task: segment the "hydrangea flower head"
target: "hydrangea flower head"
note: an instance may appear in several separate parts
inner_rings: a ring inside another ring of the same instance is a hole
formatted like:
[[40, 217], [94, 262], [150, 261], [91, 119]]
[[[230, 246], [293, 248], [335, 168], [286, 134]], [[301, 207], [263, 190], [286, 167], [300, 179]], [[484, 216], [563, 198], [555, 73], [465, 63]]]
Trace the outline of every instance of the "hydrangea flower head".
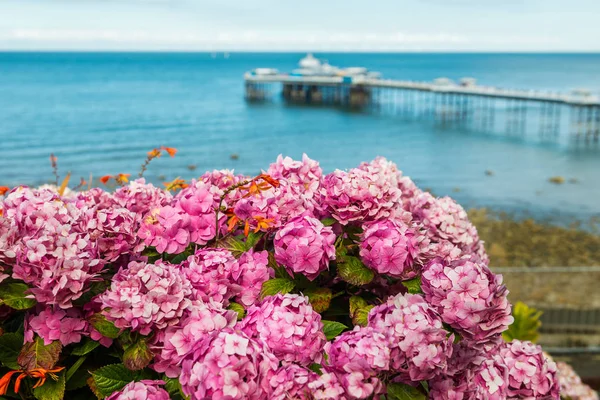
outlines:
[[284, 266], [293, 277], [293, 273], [299, 273], [305, 275], [309, 280], [313, 280], [318, 276], [320, 272], [328, 269], [329, 261], [335, 259], [335, 235], [331, 227], [326, 227], [317, 219], [308, 215], [304, 215], [291, 220], [280, 229], [276, 233], [274, 241], [275, 251], [275, 257], [278, 263]]
[[263, 283], [274, 276], [274, 270], [268, 266], [268, 251], [260, 251], [256, 252], [251, 250], [242, 254], [238, 261], [241, 272], [240, 276], [237, 281], [240, 288], [240, 292], [237, 297], [238, 301], [244, 306], [249, 307], [253, 305], [258, 301]]
[[144, 262], [131, 262], [126, 269], [122, 269], [114, 275], [110, 289], [100, 297], [106, 318], [114, 322], [116, 327], [124, 329], [129, 328], [146, 336], [154, 330], [161, 330], [178, 323], [184, 312], [189, 306], [191, 302], [192, 288], [191, 284], [177, 267], [157, 260], [156, 264], [148, 264]]
[[158, 380], [143, 380], [136, 382], [131, 382], [118, 392], [114, 393], [105, 399], [108, 400], [169, 400], [170, 397], [167, 391], [160, 387], [166, 383]]
[[273, 392], [269, 400], [287, 400], [291, 399], [304, 400], [313, 400], [310, 388], [308, 386], [310, 382], [316, 381], [320, 377], [316, 373], [298, 365], [293, 364], [286, 364], [281, 366], [271, 378], [270, 382]]
[[390, 297], [386, 303], [375, 307], [369, 312], [368, 325], [387, 337], [390, 350], [391, 370], [399, 374], [400, 379], [409, 382], [413, 382], [430, 379], [437, 375], [446, 371], [448, 360], [452, 353], [452, 346], [453, 336], [443, 329], [442, 319], [426, 301], [421, 295], [399, 294], [394, 297]]
[[64, 346], [74, 343], [79, 343], [84, 335], [86, 335], [88, 327], [87, 321], [81, 318], [76, 308], [72, 308], [68, 310], [47, 308], [37, 314], [29, 316], [25, 323], [25, 341], [32, 342], [34, 333], [43, 339], [44, 345], [48, 345], [54, 341], [59, 341]]
[[502, 276], [493, 274], [485, 264], [465, 259], [460, 259], [449, 263], [438, 260], [433, 261], [425, 267], [422, 277], [422, 289], [426, 299], [440, 314], [443, 320], [455, 329], [464, 339], [477, 344], [484, 344], [492, 340], [512, 323], [511, 308], [507, 298], [508, 291], [502, 283]]
[[307, 297], [293, 294], [268, 296], [260, 303], [248, 309], [246, 317], [240, 322], [239, 328], [249, 336], [262, 340], [279, 359], [289, 362], [295, 362], [307, 366], [314, 362], [321, 362], [321, 353], [326, 341], [322, 328], [321, 316], [312, 309]]
[[273, 389], [270, 383], [272, 377], [278, 369], [278, 359], [260, 342], [251, 338], [240, 332], [235, 332], [230, 329], [223, 329], [212, 333], [205, 337], [193, 353], [185, 357], [182, 364], [182, 371], [179, 378], [184, 394], [194, 399], [204, 399], [208, 398], [240, 400], [244, 399], [259, 400], [270, 398]]

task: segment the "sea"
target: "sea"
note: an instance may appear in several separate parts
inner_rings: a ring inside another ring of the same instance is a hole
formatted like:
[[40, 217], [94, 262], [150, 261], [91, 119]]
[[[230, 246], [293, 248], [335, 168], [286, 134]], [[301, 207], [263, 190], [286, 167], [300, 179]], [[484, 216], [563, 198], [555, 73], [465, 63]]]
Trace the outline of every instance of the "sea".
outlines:
[[[244, 72], [261, 67], [291, 72], [305, 53], [136, 53], [0, 52], [0, 186], [37, 185], [53, 180], [49, 157], [52, 152], [57, 157], [59, 174], [70, 172], [73, 180], [126, 172], [136, 176], [148, 150], [161, 145], [178, 148], [177, 156], [155, 159], [146, 173], [147, 179], [158, 184], [179, 177], [189, 180], [207, 170], [227, 168], [243, 174], [257, 174], [280, 154], [300, 160], [303, 153], [319, 161], [325, 172], [352, 167], [381, 155], [393, 161], [420, 186], [440, 196], [450, 195], [467, 207], [486, 207], [503, 211], [526, 213], [542, 218], [587, 218], [600, 215], [600, 145], [564, 137], [557, 140], [540, 140], [538, 136], [513, 136], [437, 124], [427, 120], [409, 119], [392, 113], [358, 112], [329, 107], [291, 106], [276, 99], [266, 102], [247, 102], [244, 98]], [[381, 73], [384, 78], [420, 81], [430, 81], [443, 76], [454, 80], [473, 76], [479, 84], [500, 87], [567, 92], [580, 87], [600, 94], [600, 54], [538, 54], [330, 53], [314, 55], [339, 67], [362, 66]], [[564, 185], [548, 182], [554, 176], [565, 177]]]

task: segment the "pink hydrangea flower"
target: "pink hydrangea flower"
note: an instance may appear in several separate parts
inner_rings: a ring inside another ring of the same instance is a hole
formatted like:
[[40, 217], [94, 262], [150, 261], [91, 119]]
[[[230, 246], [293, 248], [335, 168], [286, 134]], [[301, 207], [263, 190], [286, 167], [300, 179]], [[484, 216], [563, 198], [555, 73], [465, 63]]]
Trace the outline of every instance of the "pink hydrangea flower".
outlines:
[[484, 344], [492, 340], [512, 323], [511, 308], [507, 298], [508, 291], [502, 283], [502, 276], [493, 274], [486, 265], [462, 259], [447, 264], [442, 261], [433, 261], [425, 267], [422, 277], [422, 289], [426, 299], [440, 314], [443, 320], [455, 329], [465, 340], [478, 344]]
[[276, 233], [274, 241], [276, 261], [285, 267], [292, 277], [294, 273], [299, 273], [305, 275], [309, 280], [313, 280], [323, 271], [328, 269], [329, 261], [335, 259], [335, 235], [331, 227], [326, 227], [317, 219], [308, 215], [305, 215], [291, 220]]
[[344, 226], [354, 221], [367, 222], [393, 218], [395, 213], [402, 212], [401, 203], [401, 193], [395, 180], [391, 178], [391, 174], [385, 173], [376, 168], [372, 170], [365, 168], [355, 168], [346, 172], [338, 170], [325, 176], [322, 183], [321, 194], [323, 208]]
[[190, 217], [180, 208], [168, 206], [154, 209], [146, 216], [138, 233], [138, 235], [144, 242], [146, 246], [154, 246], [159, 253], [177, 254], [184, 251], [191, 241], [189, 229], [190, 223]]
[[372, 309], [368, 317], [368, 326], [373, 328], [387, 337], [390, 350], [391, 369], [399, 374], [400, 379], [407, 382], [415, 382], [430, 379], [437, 375], [446, 371], [448, 360], [452, 353], [452, 343], [455, 335], [449, 335], [443, 328], [442, 321], [440, 317], [421, 295], [399, 294], [394, 297], [390, 297], [387, 302]]
[[[189, 226], [185, 229], [189, 230], [190, 242], [203, 245], [216, 236], [216, 210], [219, 204], [220, 190], [217, 188], [203, 182], [192, 181], [188, 187], [179, 192], [175, 198], [174, 206], [179, 209], [183, 210], [189, 219]], [[220, 215], [220, 219], [225, 220], [225, 214]]]
[[4, 199], [2, 205], [3, 215], [9, 222], [3, 224], [2, 241], [10, 245], [9, 249], [3, 252], [2, 258], [7, 259], [12, 267], [12, 278], [22, 280], [31, 286], [30, 291], [39, 303], [58, 306], [65, 309], [71, 307], [72, 302], [88, 290], [92, 281], [104, 269], [104, 261], [100, 259], [96, 241], [92, 240], [86, 228], [89, 220], [93, 217], [93, 208], [76, 206], [73, 200], [63, 199], [50, 190], [34, 190], [24, 187], [20, 187], [10, 192]]
[[307, 366], [312, 363], [321, 361], [321, 353], [326, 342], [326, 338], [322, 330], [321, 316], [313, 310], [307, 298], [303, 296], [293, 294], [279, 295], [266, 297], [261, 303], [248, 309], [246, 317], [239, 323], [239, 328], [249, 336], [262, 340], [279, 359], [289, 362], [295, 362]]
[[194, 297], [208, 303], [212, 301], [227, 305], [229, 300], [240, 292], [240, 287], [236, 282], [241, 278], [242, 270], [238, 262], [229, 250], [214, 248], [206, 248], [198, 251], [181, 264], [181, 269], [183, 273], [191, 283], [194, 293]]
[[309, 383], [320, 379], [318, 374], [296, 364], [285, 364], [279, 368], [275, 374], [271, 377], [270, 382], [273, 392], [269, 400], [287, 400], [291, 399], [302, 400], [313, 400]]
[[427, 229], [428, 233], [433, 242], [442, 241], [447, 241], [459, 247], [461, 250], [473, 253], [480, 241], [475, 227], [469, 222], [467, 212], [450, 197], [436, 198], [428, 192], [421, 192], [411, 200], [410, 209], [415, 220], [422, 223]]
[[337, 373], [349, 398], [365, 398], [382, 392], [383, 384], [377, 375], [390, 370], [390, 349], [388, 345], [388, 339], [385, 335], [370, 327], [362, 327], [356, 326], [353, 331], [344, 332], [333, 341], [326, 344], [325, 349], [328, 356], [327, 361], [333, 371]]
[[[233, 208], [234, 214], [242, 221], [247, 222], [250, 229], [253, 230], [266, 231], [271, 228], [276, 228], [280, 226], [282, 219], [285, 215], [278, 209], [279, 198], [277, 189], [272, 187], [257, 194], [247, 195], [247, 193], [237, 200]], [[258, 226], [258, 221], [268, 221], [268, 229]]]
[[278, 361], [261, 342], [250, 338], [241, 332], [235, 332], [230, 329], [225, 329], [208, 334], [198, 345], [195, 351], [184, 358], [182, 365], [182, 371], [179, 378], [184, 394], [195, 399], [228, 399], [235, 400], [240, 399], [260, 400], [269, 398], [273, 390], [270, 384], [271, 379], [278, 369]]
[[236, 299], [243, 305], [249, 307], [256, 303], [259, 298], [261, 289], [264, 282], [270, 279], [274, 276], [274, 270], [268, 266], [268, 251], [263, 251], [255, 252], [251, 250], [242, 254], [238, 261], [241, 272], [241, 274], [237, 281], [241, 290]]
[[131, 382], [128, 384], [121, 390], [110, 395], [106, 400], [169, 400], [170, 397], [167, 391], [160, 387], [166, 383], [159, 380], [143, 380], [138, 382]]
[[557, 362], [558, 375], [560, 386], [560, 393], [562, 397], [574, 400], [598, 400], [599, 398], [598, 393], [589, 386], [583, 383], [580, 378], [570, 365], [563, 362]]
[[130, 182], [126, 185], [117, 189], [113, 196], [114, 200], [121, 206], [136, 214], [138, 218], [142, 217], [153, 209], [169, 205], [172, 200], [172, 195], [167, 191], [161, 188], [158, 188], [151, 184], [146, 183], [144, 178], [140, 178]]
[[131, 262], [126, 269], [122, 269], [113, 277], [111, 287], [100, 297], [106, 318], [114, 322], [115, 326], [124, 329], [129, 328], [144, 335], [148, 335], [154, 330], [161, 330], [178, 323], [184, 312], [191, 304], [192, 286], [178, 267], [159, 261], [156, 264], [147, 264], [143, 262]]
[[26, 319], [25, 342], [33, 342], [35, 333], [44, 340], [44, 344], [48, 345], [54, 341], [59, 341], [64, 346], [74, 343], [79, 343], [87, 331], [88, 324], [74, 307], [66, 311], [61, 309], [52, 310], [51, 308], [47, 308], [35, 315], [31, 315]]
[[156, 355], [154, 360], [153, 369], [159, 372], [164, 372], [169, 378], [176, 378], [181, 372], [180, 364], [183, 359], [194, 351], [196, 344], [200, 342], [208, 333], [226, 328], [232, 328], [237, 321], [237, 315], [234, 311], [221, 309], [216, 305], [211, 305], [205, 304], [199, 301], [194, 301], [180, 321], [177, 325], [169, 327], [157, 336], [157, 343], [151, 347]]
[[136, 234], [140, 224], [137, 215], [133, 212], [121, 207], [112, 207], [114, 208], [101, 209], [96, 211], [94, 218], [89, 221], [87, 228], [90, 233], [90, 239], [97, 241], [100, 254], [107, 262], [113, 262], [123, 255], [134, 254], [138, 254], [143, 250], [144, 246], [140, 239]]
[[309, 382], [308, 386], [314, 399], [317, 400], [345, 400], [350, 399], [345, 395], [345, 391], [337, 374], [324, 367], [322, 373], [316, 380]]
[[499, 349], [499, 354], [503, 363], [508, 367], [508, 389], [507, 393], [509, 398], [558, 399], [560, 387], [558, 377], [556, 364], [544, 354], [540, 346], [532, 344], [531, 342], [525, 341], [513, 340], [512, 342], [503, 344]]
[[370, 224], [365, 227], [360, 246], [360, 256], [365, 265], [381, 274], [385, 274], [397, 278], [410, 279], [416, 276], [417, 272], [413, 267], [415, 263], [420, 262], [421, 244], [425, 239], [421, 234], [402, 222], [389, 220], [385, 221], [381, 221]]

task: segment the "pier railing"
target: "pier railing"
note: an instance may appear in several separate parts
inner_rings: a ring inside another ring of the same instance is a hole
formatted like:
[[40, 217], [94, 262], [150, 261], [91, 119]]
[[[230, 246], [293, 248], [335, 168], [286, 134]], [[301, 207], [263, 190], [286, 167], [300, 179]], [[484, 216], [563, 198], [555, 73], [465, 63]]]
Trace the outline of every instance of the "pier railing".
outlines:
[[431, 119], [443, 125], [452, 125], [484, 131], [501, 132], [513, 135], [523, 135], [534, 132], [543, 138], [558, 138], [561, 132], [568, 132], [572, 137], [597, 142], [600, 136], [600, 98], [589, 93], [579, 92], [569, 94], [534, 90], [518, 90], [476, 85], [461, 85], [449, 83], [375, 79], [366, 77], [320, 76], [298, 76], [282, 74], [262, 75], [247, 73], [244, 78], [246, 98], [251, 101], [276, 99], [280, 96], [285, 102], [329, 106], [339, 106], [395, 114], [410, 118]]

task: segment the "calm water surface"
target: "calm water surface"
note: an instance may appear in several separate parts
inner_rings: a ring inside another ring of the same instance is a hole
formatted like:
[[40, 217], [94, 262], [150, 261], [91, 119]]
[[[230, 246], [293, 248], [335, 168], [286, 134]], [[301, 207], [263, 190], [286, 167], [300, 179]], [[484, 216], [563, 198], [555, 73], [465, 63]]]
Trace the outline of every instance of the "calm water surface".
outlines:
[[[250, 105], [243, 100], [243, 72], [258, 67], [274, 67], [286, 72], [292, 70], [303, 54], [266, 54], [232, 53], [228, 59], [202, 53], [182, 54], [122, 53], [0, 53], [0, 185], [39, 184], [52, 178], [47, 156], [53, 151], [58, 157], [61, 171], [71, 171], [75, 178], [125, 172], [136, 174], [147, 150], [161, 144], [177, 147], [180, 151], [175, 159], [159, 159], [148, 170], [147, 177], [158, 182], [160, 176], [190, 178], [207, 169], [232, 168], [243, 173], [256, 173], [281, 153], [299, 158], [303, 152], [320, 161], [326, 171], [352, 167], [361, 161], [383, 155], [394, 161], [421, 186], [431, 188], [436, 194], [453, 196], [468, 206], [490, 206], [507, 210], [528, 210], [536, 214], [557, 216], [566, 215], [588, 216], [600, 214], [600, 148], [563, 140], [549, 144], [530, 138], [513, 138], [472, 130], [445, 129], [428, 122], [407, 121], [397, 116], [353, 113], [327, 108], [287, 106], [278, 103]], [[335, 66], [367, 66], [389, 78], [430, 80], [443, 76], [455, 79], [470, 75], [483, 84], [505, 87], [567, 91], [581, 86], [600, 93], [600, 55], [418, 54], [318, 54]], [[556, 175], [577, 179], [577, 183], [553, 185], [547, 179]], [[231, 153], [239, 154], [239, 160], [230, 160]], [[189, 171], [188, 165], [197, 165], [196, 172]], [[493, 176], [486, 176], [485, 170], [493, 170]]]

